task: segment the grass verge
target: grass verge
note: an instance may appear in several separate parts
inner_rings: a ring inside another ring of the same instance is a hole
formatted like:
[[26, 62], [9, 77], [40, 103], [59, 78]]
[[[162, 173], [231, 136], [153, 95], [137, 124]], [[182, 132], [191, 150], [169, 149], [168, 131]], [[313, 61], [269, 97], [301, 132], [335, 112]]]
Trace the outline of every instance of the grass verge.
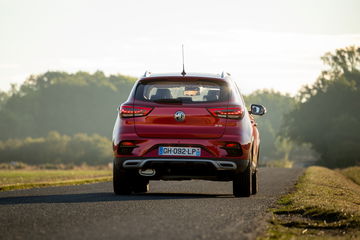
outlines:
[[19, 189], [24, 189], [38, 187], [58, 186], [71, 185], [109, 181], [111, 180], [111, 170], [0, 170], [0, 191], [3, 191]]
[[339, 172], [347, 177], [359, 185], [360, 185], [360, 167], [358, 166], [354, 166], [356, 167], [351, 167], [343, 169], [338, 170]]
[[356, 239], [360, 239], [360, 186], [353, 182], [339, 172], [321, 167], [310, 167], [305, 172], [304, 176], [301, 177], [296, 187], [296, 191], [283, 197], [279, 201], [279, 207], [273, 210], [273, 216], [267, 232], [265, 236], [260, 237], [260, 239]]

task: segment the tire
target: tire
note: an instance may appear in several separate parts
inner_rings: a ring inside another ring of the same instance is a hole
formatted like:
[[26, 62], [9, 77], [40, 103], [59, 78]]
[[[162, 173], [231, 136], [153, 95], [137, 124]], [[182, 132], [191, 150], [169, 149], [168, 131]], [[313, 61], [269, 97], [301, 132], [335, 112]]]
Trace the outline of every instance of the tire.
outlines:
[[236, 175], [233, 180], [233, 193], [235, 197], [250, 197], [250, 196], [252, 192], [252, 177], [251, 164], [249, 164], [249, 165], [245, 171]]
[[[259, 188], [258, 171], [257, 166], [256, 169], [253, 171], [252, 180], [252, 193], [254, 196], [257, 192], [258, 194]], [[258, 167], [259, 166], [260, 156], [260, 146], [259, 146], [257, 154], [257, 165]]]
[[252, 177], [252, 194], [255, 195], [259, 190], [258, 177], [258, 173], [257, 169], [253, 172]]
[[117, 159], [114, 159], [113, 166], [113, 189], [115, 194], [118, 195], [126, 195], [131, 194], [132, 190], [131, 183], [131, 178], [127, 175], [123, 169], [121, 169]]

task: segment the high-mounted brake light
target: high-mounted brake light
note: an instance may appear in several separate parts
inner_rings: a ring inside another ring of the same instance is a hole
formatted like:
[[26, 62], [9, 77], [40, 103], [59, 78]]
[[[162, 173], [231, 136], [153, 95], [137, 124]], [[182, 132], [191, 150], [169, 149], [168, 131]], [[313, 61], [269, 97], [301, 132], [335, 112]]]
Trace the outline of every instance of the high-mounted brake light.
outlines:
[[221, 108], [209, 108], [208, 110], [213, 116], [221, 118], [237, 119], [241, 119], [243, 117], [244, 113], [243, 109], [240, 107], [223, 107]]
[[120, 117], [124, 118], [139, 117], [145, 116], [150, 113], [150, 111], [154, 108], [149, 107], [129, 106], [121, 106], [119, 110]]

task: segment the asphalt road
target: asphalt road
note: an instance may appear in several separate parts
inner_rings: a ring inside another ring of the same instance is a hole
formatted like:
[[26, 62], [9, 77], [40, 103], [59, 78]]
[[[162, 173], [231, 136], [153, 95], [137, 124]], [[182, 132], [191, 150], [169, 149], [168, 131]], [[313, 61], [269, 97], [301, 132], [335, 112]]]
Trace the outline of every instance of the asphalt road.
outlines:
[[232, 184], [228, 182], [190, 181], [154, 181], [150, 183], [151, 191], [145, 194], [126, 196], [117, 196], [112, 193], [112, 183], [102, 183], [74, 186], [45, 188], [4, 192], [0, 192], [0, 239], [148, 239], [241, 239], [254, 239], [264, 231], [269, 214], [266, 209], [273, 206], [279, 196], [290, 191], [303, 169], [286, 169], [266, 168], [260, 170], [260, 193], [249, 198], [234, 198], [232, 194]]

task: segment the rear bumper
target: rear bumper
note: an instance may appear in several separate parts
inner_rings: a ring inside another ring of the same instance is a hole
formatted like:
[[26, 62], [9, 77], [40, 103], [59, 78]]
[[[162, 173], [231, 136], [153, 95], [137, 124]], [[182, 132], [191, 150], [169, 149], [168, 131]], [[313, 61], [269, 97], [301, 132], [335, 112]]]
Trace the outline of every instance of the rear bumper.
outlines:
[[[114, 141], [113, 144], [114, 157], [121, 158], [164, 158], [164, 156], [159, 155], [159, 147], [162, 146], [185, 147], [196, 147], [201, 149], [201, 154], [200, 158], [209, 159], [222, 159], [227, 161], [228, 159], [235, 160], [244, 160], [249, 159], [249, 155], [251, 147], [251, 143], [242, 144], [238, 137], [231, 138], [211, 139], [150, 139], [125, 137], [118, 141]], [[118, 144], [122, 141], [132, 141], [137, 146], [132, 150], [131, 154], [120, 154], [118, 151]], [[240, 143], [241, 149], [242, 154], [237, 156], [231, 156], [223, 146], [227, 143]]]
[[149, 169], [154, 170], [155, 174], [150, 176], [146, 176], [147, 178], [157, 180], [177, 180], [198, 179], [231, 181], [236, 174], [244, 171], [249, 165], [249, 160], [234, 160], [204, 159], [177, 158], [114, 158], [123, 171], [139, 175], [141, 175], [141, 170], [145, 170]]

